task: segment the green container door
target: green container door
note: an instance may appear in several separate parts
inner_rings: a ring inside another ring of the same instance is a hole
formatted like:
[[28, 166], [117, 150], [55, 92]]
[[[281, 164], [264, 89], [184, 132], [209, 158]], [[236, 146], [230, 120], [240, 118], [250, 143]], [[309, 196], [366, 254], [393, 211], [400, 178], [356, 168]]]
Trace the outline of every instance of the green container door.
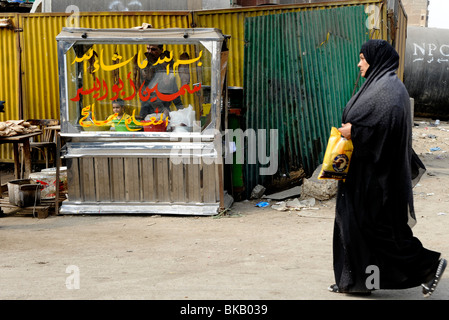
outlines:
[[355, 90], [363, 83], [358, 80], [358, 56], [361, 45], [369, 39], [369, 30], [366, 26], [367, 15], [363, 4], [355, 6], [338, 7], [247, 18], [245, 22], [244, 97], [246, 129], [266, 129], [266, 153], [269, 157], [270, 129], [278, 130], [278, 146], [276, 154], [278, 158], [278, 169], [276, 175], [260, 175], [260, 169], [269, 165], [261, 165], [259, 160], [255, 165], [249, 163], [246, 155], [244, 171], [246, 189], [249, 194], [256, 184], [269, 185], [277, 177], [290, 175], [293, 171], [304, 170], [307, 175], [311, 175], [316, 167], [322, 162], [331, 127], [340, 126], [342, 111]]

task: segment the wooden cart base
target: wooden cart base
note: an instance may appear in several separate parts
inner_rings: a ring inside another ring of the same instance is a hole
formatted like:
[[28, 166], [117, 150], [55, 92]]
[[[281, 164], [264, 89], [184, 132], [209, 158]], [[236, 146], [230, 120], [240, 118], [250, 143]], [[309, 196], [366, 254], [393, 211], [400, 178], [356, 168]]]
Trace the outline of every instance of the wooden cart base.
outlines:
[[[9, 202], [9, 197], [5, 196], [7, 197], [0, 198], [1, 215], [5, 216], [14, 214], [15, 215], [31, 215], [36, 218], [41, 219], [46, 219], [49, 215], [53, 215], [57, 214], [55, 211], [55, 199], [41, 199], [41, 203], [39, 205], [26, 207], [21, 207], [14, 205]], [[59, 200], [59, 204], [66, 199], [64, 194]], [[7, 212], [4, 212], [6, 208]]]

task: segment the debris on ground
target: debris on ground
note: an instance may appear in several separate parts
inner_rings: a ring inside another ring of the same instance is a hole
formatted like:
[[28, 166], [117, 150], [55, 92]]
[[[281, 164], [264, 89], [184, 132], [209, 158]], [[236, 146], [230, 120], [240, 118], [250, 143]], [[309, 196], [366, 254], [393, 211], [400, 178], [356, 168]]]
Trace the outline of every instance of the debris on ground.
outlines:
[[333, 179], [318, 180], [318, 176], [321, 170], [321, 164], [315, 170], [311, 177], [308, 179], [304, 177], [303, 181], [300, 200], [303, 200], [309, 198], [314, 198], [321, 201], [328, 200], [332, 198], [336, 195], [338, 187], [338, 181]]
[[256, 205], [257, 207], [261, 207], [262, 208], [267, 207], [269, 206], [269, 202], [261, 201], [262, 202], [258, 202]]
[[299, 196], [301, 193], [301, 186], [296, 186], [287, 190], [272, 194], [268, 195], [264, 195], [263, 198], [264, 198], [272, 200], [282, 200]]
[[315, 198], [311, 198], [299, 201], [298, 197], [294, 199], [289, 201], [285, 201], [279, 202], [271, 206], [272, 209], [280, 211], [299, 211], [305, 209], [317, 209], [319, 208], [314, 208], [315, 204], [316, 203]]
[[251, 196], [252, 199], [258, 199], [262, 197], [263, 196], [266, 189], [264, 186], [258, 184], [258, 185], [255, 186], [252, 191]]

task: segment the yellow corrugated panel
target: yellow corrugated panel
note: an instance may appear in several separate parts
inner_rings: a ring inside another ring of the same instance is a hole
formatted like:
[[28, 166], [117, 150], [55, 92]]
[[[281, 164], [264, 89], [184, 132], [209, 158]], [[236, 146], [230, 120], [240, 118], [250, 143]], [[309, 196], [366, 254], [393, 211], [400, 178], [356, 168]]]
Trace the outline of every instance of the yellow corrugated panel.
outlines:
[[[0, 76], [0, 100], [5, 101], [5, 113], [0, 113], [0, 118], [2, 122], [9, 119], [18, 119], [18, 105], [19, 101], [18, 86], [18, 58], [17, 37], [14, 30], [6, 28], [0, 28], [0, 65], [1, 69]], [[10, 19], [15, 25], [16, 21], [15, 17], [9, 16], [4, 16], [0, 19]]]
[[21, 18], [21, 24], [23, 31], [21, 35], [22, 61], [22, 86], [23, 108], [23, 119], [59, 119], [59, 84], [57, 52], [55, 37], [64, 25], [66, 20], [66, 16], [46, 15], [23, 15]]
[[[231, 87], [243, 87], [243, 73], [244, 47], [245, 43], [244, 34], [244, 28], [245, 18], [263, 15], [268, 15], [292, 12], [297, 12], [303, 10], [317, 10], [339, 6], [362, 5], [360, 4], [368, 5], [372, 4], [381, 8], [384, 1], [380, 0], [370, 0], [362, 1], [348, 1], [308, 4], [286, 5], [248, 7], [217, 10], [210, 10], [194, 11], [193, 18], [195, 27], [199, 27], [204, 28], [209, 27], [221, 29], [224, 34], [231, 36], [229, 43], [228, 78], [228, 85]], [[383, 30], [376, 34], [379, 38], [383, 37]]]
[[[12, 119], [19, 119], [19, 75], [18, 64], [19, 58], [17, 42], [17, 34], [13, 29], [5, 28], [0, 28], [0, 100], [5, 102], [5, 106], [4, 113], [0, 113], [0, 121], [4, 121]], [[13, 160], [12, 144], [4, 144], [0, 145], [1, 159], [6, 162], [12, 162]], [[1, 19], [10, 19], [15, 27], [17, 27], [17, 22], [16, 15], [0, 16]]]

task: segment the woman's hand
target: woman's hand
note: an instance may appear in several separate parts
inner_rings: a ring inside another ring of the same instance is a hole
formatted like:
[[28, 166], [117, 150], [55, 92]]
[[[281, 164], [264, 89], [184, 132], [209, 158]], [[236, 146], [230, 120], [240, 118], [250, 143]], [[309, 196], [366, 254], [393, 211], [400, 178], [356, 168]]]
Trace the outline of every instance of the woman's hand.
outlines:
[[341, 125], [343, 126], [338, 129], [344, 138], [348, 139], [349, 141], [351, 138], [351, 132], [352, 124], [350, 123], [346, 123]]

